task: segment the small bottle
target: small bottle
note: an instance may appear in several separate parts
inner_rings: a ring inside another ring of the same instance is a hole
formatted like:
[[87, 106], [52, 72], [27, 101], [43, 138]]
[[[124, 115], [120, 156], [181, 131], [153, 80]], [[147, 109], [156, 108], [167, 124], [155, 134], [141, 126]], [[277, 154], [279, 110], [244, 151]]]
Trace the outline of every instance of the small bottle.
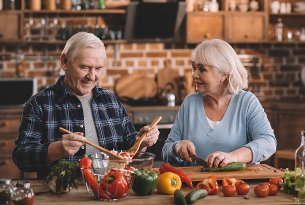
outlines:
[[278, 41], [282, 41], [283, 39], [283, 30], [284, 24], [282, 23], [282, 19], [280, 18], [278, 18], [278, 22], [275, 26], [275, 40]]
[[15, 0], [9, 0], [9, 9], [11, 10], [15, 10], [15, 2], [16, 4]]
[[9, 204], [11, 201], [11, 196], [13, 192], [13, 187], [11, 183], [11, 179], [0, 179], [0, 204]]
[[175, 102], [176, 98], [174, 94], [172, 93], [168, 93], [166, 97], [167, 97], [167, 106], [172, 107], [176, 106], [175, 105]]
[[305, 132], [303, 129], [301, 132], [301, 143], [299, 147], [297, 149], [295, 153], [295, 189], [298, 193], [298, 201], [301, 202], [305, 202], [305, 148], [304, 144], [305, 140]]
[[16, 189], [12, 195], [12, 201], [13, 201], [15, 205], [30, 205], [34, 204], [35, 198], [35, 196], [33, 191], [31, 188], [30, 182], [23, 182], [23, 184], [19, 184]]
[[72, 0], [62, 0], [61, 3], [61, 9], [64, 10], [71, 10], [72, 6]]
[[102, 9], [102, 10], [106, 9], [106, 4], [105, 0], [98, 0], [98, 9]]

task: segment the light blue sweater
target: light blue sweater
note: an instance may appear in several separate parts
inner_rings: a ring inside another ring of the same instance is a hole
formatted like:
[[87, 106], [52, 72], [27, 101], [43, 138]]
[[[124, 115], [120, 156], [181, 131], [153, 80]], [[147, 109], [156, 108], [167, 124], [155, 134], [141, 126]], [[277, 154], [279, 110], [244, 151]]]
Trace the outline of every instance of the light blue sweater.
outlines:
[[213, 130], [209, 125], [203, 105], [203, 98], [201, 93], [195, 93], [186, 97], [177, 114], [174, 124], [162, 150], [162, 156], [164, 161], [176, 166], [190, 166], [195, 164], [184, 161], [177, 157], [173, 149], [175, 144], [179, 141], [184, 139], [192, 141], [195, 146], [197, 155], [204, 159], [207, 155], [217, 151], [230, 152], [243, 146], [251, 149], [253, 157], [252, 163], [264, 161], [270, 157], [276, 150], [276, 139], [272, 128], [265, 112], [256, 96], [252, 92], [242, 90], [237, 94], [233, 94], [225, 114], [223, 118], [217, 126]]

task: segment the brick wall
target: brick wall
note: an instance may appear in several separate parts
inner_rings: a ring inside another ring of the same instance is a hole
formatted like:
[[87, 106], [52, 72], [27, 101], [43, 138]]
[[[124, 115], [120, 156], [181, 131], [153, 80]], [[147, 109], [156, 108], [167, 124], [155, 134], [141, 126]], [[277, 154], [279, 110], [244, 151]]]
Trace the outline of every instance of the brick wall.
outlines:
[[[260, 44], [233, 44], [233, 46], [239, 54], [254, 54], [262, 57], [263, 63], [263, 72], [255, 73], [249, 70], [250, 75], [249, 80], [249, 89], [257, 95], [261, 100], [286, 100], [305, 99], [305, 86], [301, 81], [301, 73], [302, 67], [305, 67], [305, 44], [277, 44], [264, 43]], [[125, 44], [107, 45], [106, 48], [108, 58], [107, 67], [99, 84], [108, 89], [112, 89], [116, 79], [125, 74], [129, 74], [135, 72], [140, 72], [152, 77], [156, 74], [158, 70], [164, 68], [164, 62], [168, 59], [171, 63], [171, 67], [179, 71], [180, 76], [184, 76], [185, 71], [191, 70], [190, 61], [190, 57], [192, 48], [167, 49], [164, 44], [158, 43], [152, 44]], [[44, 45], [40, 44], [36, 45], [21, 45], [17, 46], [12, 44], [2, 44], [0, 47], [0, 78], [27, 77], [36, 77], [39, 88], [47, 86], [56, 82], [57, 78], [61, 73], [59, 58], [63, 45]]]

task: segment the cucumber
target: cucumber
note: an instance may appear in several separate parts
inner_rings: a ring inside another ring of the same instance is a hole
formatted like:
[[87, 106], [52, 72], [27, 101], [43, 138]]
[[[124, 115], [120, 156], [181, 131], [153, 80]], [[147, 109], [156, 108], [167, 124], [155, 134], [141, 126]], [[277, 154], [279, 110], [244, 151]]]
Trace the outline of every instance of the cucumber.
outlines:
[[246, 164], [241, 162], [233, 162], [228, 164], [223, 167], [213, 168], [215, 167], [202, 167], [201, 170], [203, 172], [209, 172], [213, 171], [211, 172], [224, 171], [232, 171], [244, 169], [246, 166]]
[[185, 196], [185, 201], [186, 199], [187, 204], [191, 204], [200, 199], [206, 197], [208, 193], [207, 192], [205, 189], [197, 189], [199, 190], [194, 190], [190, 192]]
[[176, 205], [187, 205], [185, 198], [184, 193], [182, 190], [178, 189], [174, 192], [174, 198]]

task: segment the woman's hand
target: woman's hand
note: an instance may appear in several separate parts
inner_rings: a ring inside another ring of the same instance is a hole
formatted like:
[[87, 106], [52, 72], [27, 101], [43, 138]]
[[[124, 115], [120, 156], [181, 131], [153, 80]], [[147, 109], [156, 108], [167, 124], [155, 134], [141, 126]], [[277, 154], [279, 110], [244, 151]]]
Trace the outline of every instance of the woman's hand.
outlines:
[[205, 160], [209, 165], [211, 167], [223, 167], [227, 164], [233, 162], [237, 162], [236, 158], [230, 153], [223, 152], [219, 151], [213, 153], [208, 155], [205, 159]]
[[176, 144], [174, 150], [175, 148], [176, 155], [183, 160], [187, 161], [192, 162], [192, 160], [191, 156], [195, 154], [195, 147], [193, 143], [191, 141], [187, 140], [181, 140]]
[[160, 133], [156, 125], [152, 130], [149, 126], [145, 126], [141, 128], [137, 136], [136, 135], [136, 140], [138, 140], [138, 139], [144, 132], [148, 132], [146, 136], [142, 142], [141, 145], [142, 149], [144, 147], [149, 147], [153, 145], [157, 142]]

